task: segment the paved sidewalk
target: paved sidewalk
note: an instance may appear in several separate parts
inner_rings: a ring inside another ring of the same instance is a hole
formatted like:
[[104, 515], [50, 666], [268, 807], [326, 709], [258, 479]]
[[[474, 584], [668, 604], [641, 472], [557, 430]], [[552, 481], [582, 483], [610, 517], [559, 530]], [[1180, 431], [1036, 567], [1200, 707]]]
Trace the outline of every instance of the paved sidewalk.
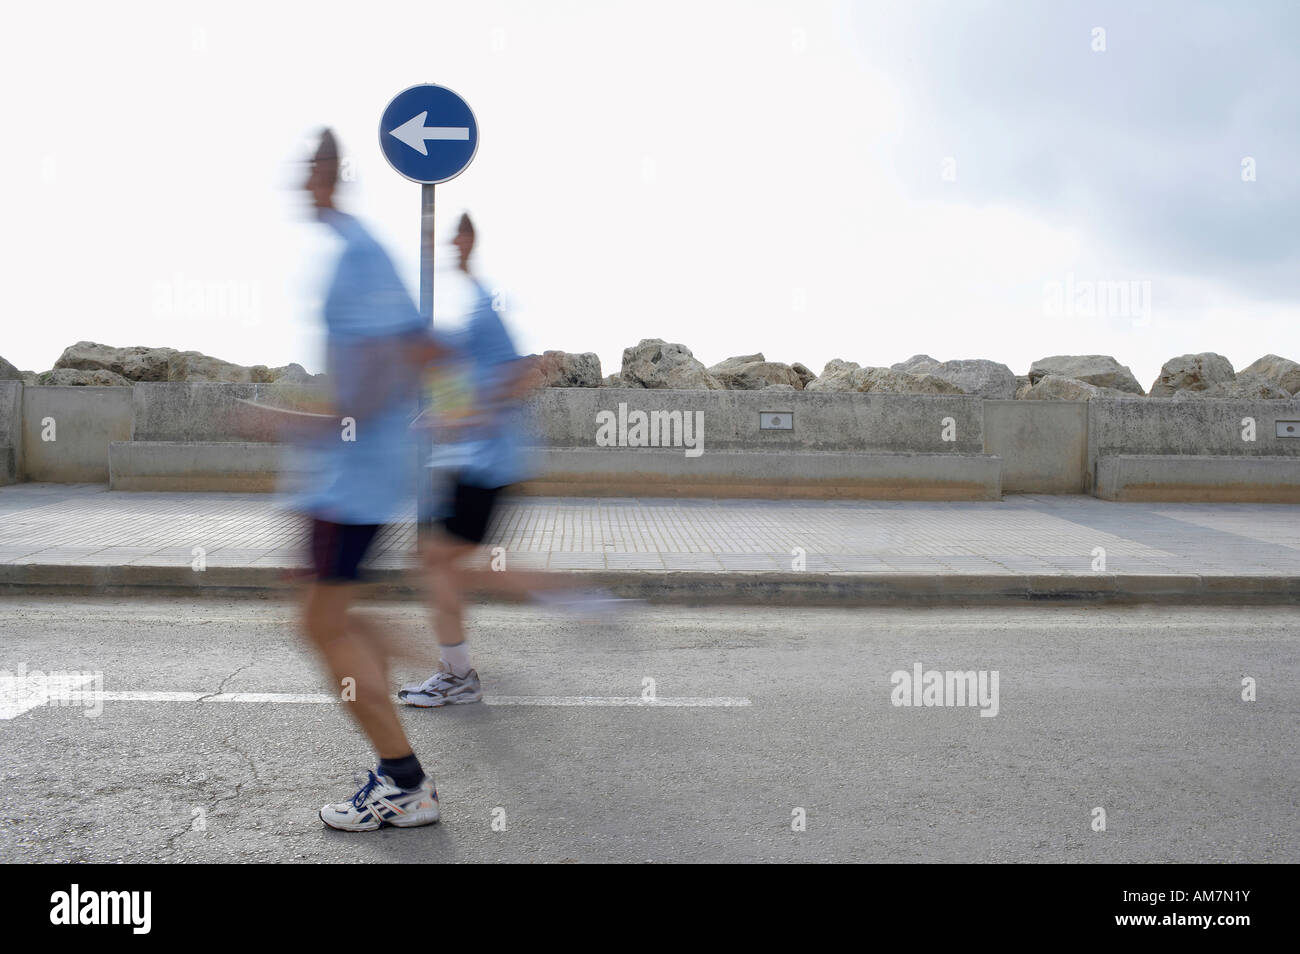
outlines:
[[[504, 548], [509, 566], [587, 572], [599, 580], [655, 596], [665, 584], [683, 598], [772, 597], [752, 589], [757, 580], [816, 601], [841, 602], [853, 592], [870, 600], [919, 592], [978, 598], [992, 596], [1196, 595], [1218, 591], [1292, 601], [1300, 600], [1300, 505], [1111, 503], [1085, 496], [1026, 495], [990, 502], [804, 501], [518, 497], [503, 512], [491, 542]], [[102, 485], [23, 484], [0, 488], [0, 585], [25, 588], [66, 585], [92, 589], [142, 585], [245, 588], [282, 585], [283, 570], [302, 565], [302, 523], [269, 494], [111, 493]], [[383, 533], [372, 563], [379, 580], [395, 584], [412, 561], [414, 527], [406, 522]], [[193, 573], [196, 548], [202, 548], [207, 572]]]

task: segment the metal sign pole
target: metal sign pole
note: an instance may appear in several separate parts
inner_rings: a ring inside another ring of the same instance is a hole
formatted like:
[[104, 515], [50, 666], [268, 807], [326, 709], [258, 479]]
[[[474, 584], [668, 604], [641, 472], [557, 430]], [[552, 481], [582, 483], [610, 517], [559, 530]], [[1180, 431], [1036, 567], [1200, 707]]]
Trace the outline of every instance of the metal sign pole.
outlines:
[[[434, 258], [435, 184], [421, 184], [420, 286], [420, 314], [432, 328], [433, 312]], [[417, 484], [417, 551], [422, 550], [421, 535], [418, 531], [419, 524], [426, 519], [432, 519], [433, 491], [431, 472], [424, 469], [424, 462], [429, 459], [433, 449], [433, 432], [428, 426], [418, 432], [417, 444], [419, 456], [418, 474], [422, 475]], [[430, 413], [427, 397], [421, 386], [420, 409], [425, 415]]]
[[420, 290], [420, 313], [432, 326], [433, 312], [434, 253], [435, 184], [422, 184], [421, 201]]
[[[402, 90], [386, 106], [380, 118], [378, 133], [381, 151], [394, 170], [407, 179], [421, 184], [421, 209], [419, 314], [428, 328], [432, 329], [434, 313], [435, 185], [455, 178], [472, 162], [478, 146], [478, 127], [472, 111], [466, 102], [453, 91], [433, 84], [422, 84]], [[430, 461], [433, 441], [437, 439], [432, 422], [426, 420], [419, 442], [423, 461]], [[420, 482], [420, 517], [427, 517], [425, 502], [429, 497], [431, 478]], [[430, 400], [425, 392], [420, 397], [421, 411], [428, 413]]]

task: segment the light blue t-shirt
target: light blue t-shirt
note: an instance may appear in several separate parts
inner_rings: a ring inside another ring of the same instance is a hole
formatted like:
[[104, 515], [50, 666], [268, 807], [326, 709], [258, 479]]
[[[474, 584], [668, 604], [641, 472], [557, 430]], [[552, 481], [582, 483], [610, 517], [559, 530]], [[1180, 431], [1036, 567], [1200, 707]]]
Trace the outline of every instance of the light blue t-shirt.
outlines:
[[[434, 338], [457, 353], [452, 359], [467, 366], [474, 393], [479, 397], [493, 394], [517, 373], [516, 363], [521, 357], [487, 290], [475, 280], [472, 287], [471, 305], [465, 323], [455, 330], [434, 329]], [[528, 443], [531, 420], [527, 407], [516, 405], [490, 415], [486, 423], [468, 434], [457, 449], [460, 479], [476, 486], [498, 488], [532, 477], [533, 465]]]
[[[394, 520], [413, 498], [417, 458], [409, 427], [417, 406], [419, 372], [404, 356], [414, 336], [428, 335], [428, 323], [419, 314], [386, 252], [353, 216], [325, 209], [320, 218], [341, 237], [344, 246], [324, 301], [323, 315], [327, 330], [327, 371], [340, 418], [339, 432], [309, 447], [310, 473], [293, 506], [321, 519], [348, 524], [378, 524]], [[355, 427], [345, 430], [343, 418], [353, 418]]]

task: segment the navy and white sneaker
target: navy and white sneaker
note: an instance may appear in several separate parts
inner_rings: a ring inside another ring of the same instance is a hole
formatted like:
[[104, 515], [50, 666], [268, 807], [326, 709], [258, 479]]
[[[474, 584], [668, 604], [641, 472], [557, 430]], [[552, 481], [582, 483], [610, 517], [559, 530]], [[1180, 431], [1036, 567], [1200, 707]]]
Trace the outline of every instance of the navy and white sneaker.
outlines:
[[390, 777], [369, 771], [366, 780], [350, 801], [322, 806], [319, 817], [328, 827], [345, 831], [374, 831], [386, 826], [403, 827], [415, 827], [438, 822], [440, 817], [438, 798], [433, 780], [427, 774], [417, 788], [407, 790], [397, 787]]
[[459, 677], [447, 671], [437, 670], [424, 682], [404, 686], [398, 693], [398, 699], [406, 704], [418, 707], [436, 707], [480, 702], [483, 696], [480, 679], [475, 669], [470, 669], [465, 676]]

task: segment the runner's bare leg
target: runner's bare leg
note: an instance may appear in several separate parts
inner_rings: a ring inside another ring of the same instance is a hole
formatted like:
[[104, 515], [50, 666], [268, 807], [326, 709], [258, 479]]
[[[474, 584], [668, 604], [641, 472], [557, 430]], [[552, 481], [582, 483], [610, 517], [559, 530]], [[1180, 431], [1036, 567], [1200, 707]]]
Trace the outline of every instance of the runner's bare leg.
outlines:
[[388, 692], [386, 650], [383, 639], [370, 622], [350, 610], [357, 586], [350, 584], [331, 584], [313, 583], [308, 585], [304, 603], [304, 620], [306, 633], [325, 661], [334, 679], [337, 692], [343, 693], [343, 680], [350, 677], [355, 680], [355, 700], [345, 701], [349, 712], [374, 745], [380, 758], [396, 759], [411, 755], [412, 749]]

